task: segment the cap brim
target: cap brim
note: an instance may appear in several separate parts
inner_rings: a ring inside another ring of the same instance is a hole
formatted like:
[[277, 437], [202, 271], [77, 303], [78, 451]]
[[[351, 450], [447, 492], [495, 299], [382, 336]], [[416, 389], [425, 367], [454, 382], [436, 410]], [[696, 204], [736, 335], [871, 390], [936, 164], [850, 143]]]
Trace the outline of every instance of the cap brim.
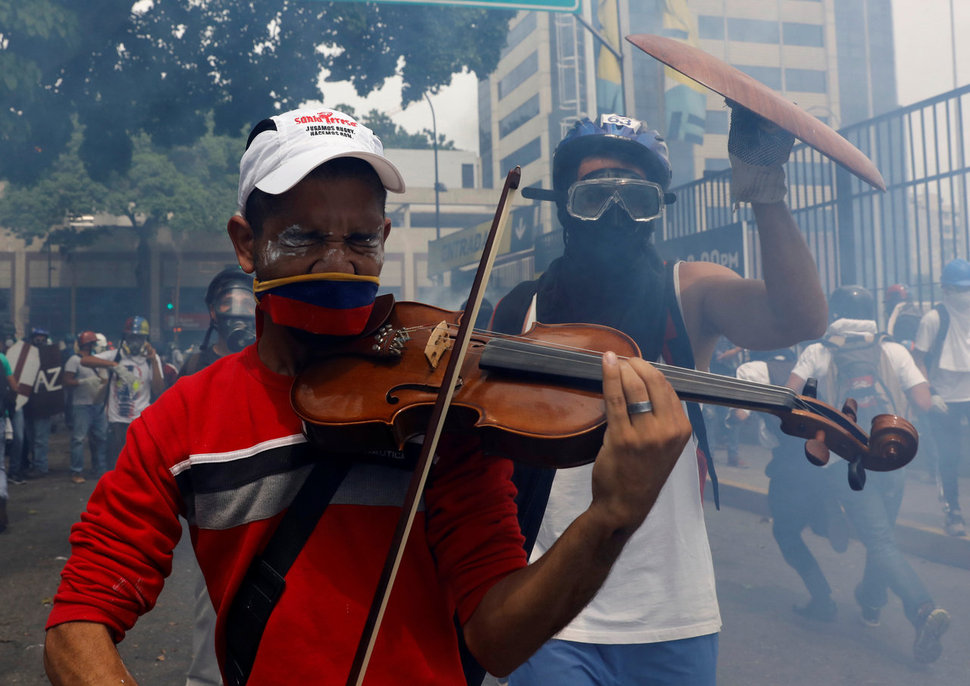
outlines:
[[344, 157], [351, 157], [361, 159], [369, 163], [379, 176], [384, 187], [390, 192], [401, 193], [405, 192], [405, 184], [402, 176], [395, 166], [382, 156], [354, 148], [342, 149], [330, 147], [309, 150], [288, 159], [277, 169], [267, 175], [254, 186], [267, 194], [277, 195], [285, 192], [292, 188], [317, 167], [331, 160]]

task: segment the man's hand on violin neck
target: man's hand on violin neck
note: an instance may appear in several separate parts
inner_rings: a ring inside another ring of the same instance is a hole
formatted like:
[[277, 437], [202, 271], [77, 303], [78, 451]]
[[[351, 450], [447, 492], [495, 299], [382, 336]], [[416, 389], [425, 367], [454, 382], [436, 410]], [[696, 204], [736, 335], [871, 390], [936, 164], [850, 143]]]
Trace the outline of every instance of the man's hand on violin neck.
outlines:
[[[603, 445], [594, 464], [592, 478], [593, 499], [590, 509], [601, 523], [614, 528], [617, 534], [629, 536], [643, 522], [691, 435], [691, 426], [678, 397], [661, 372], [642, 359], [619, 360], [610, 352], [603, 358], [603, 385], [607, 419], [607, 427]], [[652, 402], [652, 411], [629, 414], [628, 404]]]

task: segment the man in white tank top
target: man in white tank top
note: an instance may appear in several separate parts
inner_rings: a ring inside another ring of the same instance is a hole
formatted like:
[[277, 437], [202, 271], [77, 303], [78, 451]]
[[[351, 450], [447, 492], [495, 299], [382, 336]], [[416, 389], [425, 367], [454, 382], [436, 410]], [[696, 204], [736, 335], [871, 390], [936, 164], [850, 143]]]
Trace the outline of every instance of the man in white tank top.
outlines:
[[[620, 329], [635, 339], [646, 359], [659, 360], [671, 320], [679, 323], [699, 368], [706, 368], [719, 335], [745, 348], [771, 349], [819, 336], [826, 326], [826, 305], [814, 261], [784, 201], [786, 189], [783, 169], [793, 138], [744, 109], [734, 107], [729, 145], [734, 172], [732, 195], [736, 202], [751, 202], [759, 231], [765, 281], [743, 279], [724, 266], [702, 262], [682, 262], [667, 271], [651, 240], [655, 223], [672, 197], [667, 191], [672, 176], [665, 142], [639, 120], [604, 114], [597, 123], [584, 118], [558, 145], [553, 162], [553, 190], [527, 194], [556, 201], [566, 249], [537, 282], [521, 284], [498, 305], [492, 325], [500, 331], [528, 328], [533, 323], [596, 322]], [[715, 681], [718, 632], [721, 626], [711, 556], [705, 528], [695, 440], [687, 445], [645, 522], [628, 543], [602, 588], [586, 609], [510, 677], [510, 686], [621, 684], [712, 685]], [[544, 490], [521, 481], [520, 517], [529, 540], [529, 519], [540, 520], [531, 559], [540, 558], [591, 500], [590, 466], [556, 471], [542, 517]]]

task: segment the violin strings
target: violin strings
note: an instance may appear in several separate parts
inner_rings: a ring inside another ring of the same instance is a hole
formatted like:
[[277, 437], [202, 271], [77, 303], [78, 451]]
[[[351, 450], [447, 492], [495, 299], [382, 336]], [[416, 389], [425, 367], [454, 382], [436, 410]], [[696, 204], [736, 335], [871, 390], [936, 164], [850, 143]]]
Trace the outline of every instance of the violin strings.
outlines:
[[[786, 387], [759, 384], [730, 377], [657, 363], [653, 364], [674, 385], [681, 384], [680, 391], [691, 392], [710, 396], [711, 400], [723, 399], [723, 391], [728, 390], [734, 392], [736, 399], [787, 406], [785, 402], [795, 396], [794, 392]], [[558, 359], [555, 352], [561, 349], [590, 355], [589, 360], [568, 360], [573, 368], [600, 369], [599, 353], [591, 353], [585, 350], [577, 350], [568, 346], [557, 348], [530, 342], [531, 350], [518, 350], [517, 353], [524, 357], [532, 357], [538, 360]]]
[[[789, 402], [796, 409], [812, 411], [813, 407], [788, 387], [757, 383], [722, 375], [658, 363], [653, 363], [671, 382], [681, 382], [692, 387], [679, 389], [720, 398], [718, 391], [730, 390], [742, 396], [735, 399], [787, 406]], [[590, 360], [570, 361], [571, 364], [591, 368], [599, 368], [601, 351], [555, 342], [542, 341], [538, 342], [524, 335], [506, 334], [473, 327], [473, 333], [486, 336], [490, 338], [524, 342], [531, 346], [533, 350], [519, 351], [521, 355], [531, 356], [537, 359], [557, 359], [555, 351], [573, 352], [590, 355]], [[401, 328], [406, 332], [435, 329], [436, 324]], [[456, 329], [458, 324], [446, 323], [450, 330]], [[631, 359], [621, 355], [620, 359]]]

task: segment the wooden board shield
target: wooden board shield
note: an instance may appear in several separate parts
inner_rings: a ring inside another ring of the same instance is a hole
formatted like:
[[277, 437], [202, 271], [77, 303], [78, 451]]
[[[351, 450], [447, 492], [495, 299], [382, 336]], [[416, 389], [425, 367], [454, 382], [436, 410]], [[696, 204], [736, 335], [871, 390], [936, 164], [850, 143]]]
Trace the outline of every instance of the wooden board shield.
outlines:
[[886, 190], [885, 181], [874, 163], [862, 152], [834, 130], [815, 117], [753, 78], [719, 59], [691, 45], [665, 37], [649, 34], [626, 35], [626, 40], [666, 65], [719, 94], [744, 106], [792, 133], [797, 138], [831, 159], [850, 172], [879, 190]]

